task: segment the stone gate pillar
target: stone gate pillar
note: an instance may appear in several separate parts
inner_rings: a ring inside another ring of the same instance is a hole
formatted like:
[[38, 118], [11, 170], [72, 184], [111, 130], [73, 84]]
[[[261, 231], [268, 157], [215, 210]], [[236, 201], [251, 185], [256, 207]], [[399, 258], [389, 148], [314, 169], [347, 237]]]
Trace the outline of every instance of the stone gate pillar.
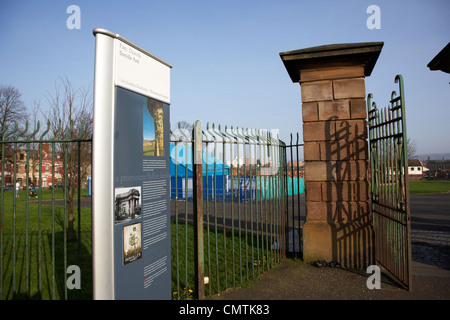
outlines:
[[367, 113], [366, 108], [365, 77], [370, 75], [383, 46], [383, 42], [328, 45], [280, 53], [283, 62], [293, 82], [299, 82], [301, 87], [305, 172], [306, 221], [303, 227], [303, 257], [305, 261], [324, 260], [328, 262], [335, 261], [346, 267], [363, 268], [374, 263], [373, 240], [369, 203], [369, 173], [367, 128], [366, 123]]

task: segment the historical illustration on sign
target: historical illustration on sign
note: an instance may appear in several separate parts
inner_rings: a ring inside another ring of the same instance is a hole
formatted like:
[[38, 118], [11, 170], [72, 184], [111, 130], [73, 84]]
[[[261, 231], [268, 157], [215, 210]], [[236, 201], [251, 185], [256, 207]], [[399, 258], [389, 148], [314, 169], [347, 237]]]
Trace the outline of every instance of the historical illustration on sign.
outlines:
[[142, 257], [142, 245], [141, 222], [123, 227], [123, 248], [124, 264], [132, 262]]
[[163, 111], [163, 106], [162, 102], [149, 98], [147, 98], [144, 104], [143, 109], [143, 156], [164, 156], [164, 144]]
[[141, 189], [140, 185], [135, 187], [125, 188], [115, 188], [115, 224], [120, 223], [140, 218], [141, 216]]

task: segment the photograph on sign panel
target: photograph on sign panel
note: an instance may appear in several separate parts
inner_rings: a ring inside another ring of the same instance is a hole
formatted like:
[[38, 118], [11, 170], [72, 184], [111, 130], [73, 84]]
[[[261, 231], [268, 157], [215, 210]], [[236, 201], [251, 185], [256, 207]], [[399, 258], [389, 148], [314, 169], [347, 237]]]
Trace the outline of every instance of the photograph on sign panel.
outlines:
[[149, 98], [147, 98], [144, 104], [143, 109], [143, 156], [164, 156], [164, 138], [163, 115], [163, 103], [159, 101]]
[[140, 185], [135, 187], [125, 188], [115, 188], [115, 223], [120, 223], [128, 221], [137, 219], [141, 217], [141, 189]]
[[124, 264], [132, 262], [142, 257], [142, 246], [141, 222], [134, 224], [123, 227], [123, 248]]

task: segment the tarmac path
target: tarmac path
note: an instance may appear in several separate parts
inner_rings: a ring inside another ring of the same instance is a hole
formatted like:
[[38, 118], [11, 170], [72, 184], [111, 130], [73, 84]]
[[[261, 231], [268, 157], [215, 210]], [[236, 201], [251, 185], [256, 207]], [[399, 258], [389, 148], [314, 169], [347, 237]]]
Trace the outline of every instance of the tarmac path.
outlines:
[[250, 287], [237, 288], [231, 289], [214, 297], [213, 299], [226, 300], [450, 300], [450, 192], [442, 194], [413, 194], [410, 199], [411, 209], [412, 270], [413, 275], [411, 291], [407, 291], [384, 275], [381, 281], [381, 289], [368, 289], [366, 284], [369, 275], [364, 272], [340, 268], [318, 267], [299, 260], [285, 259], [274, 269], [260, 276], [259, 280]]

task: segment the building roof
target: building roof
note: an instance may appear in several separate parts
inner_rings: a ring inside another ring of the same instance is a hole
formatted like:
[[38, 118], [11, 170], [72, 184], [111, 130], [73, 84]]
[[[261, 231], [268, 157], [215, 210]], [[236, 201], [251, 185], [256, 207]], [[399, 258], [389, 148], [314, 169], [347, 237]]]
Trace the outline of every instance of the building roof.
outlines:
[[408, 166], [411, 167], [423, 166], [422, 161], [421, 163], [420, 159], [408, 159]]
[[450, 42], [429, 62], [428, 65], [429, 69], [433, 71], [437, 70], [442, 71], [448, 73], [450, 73]]

